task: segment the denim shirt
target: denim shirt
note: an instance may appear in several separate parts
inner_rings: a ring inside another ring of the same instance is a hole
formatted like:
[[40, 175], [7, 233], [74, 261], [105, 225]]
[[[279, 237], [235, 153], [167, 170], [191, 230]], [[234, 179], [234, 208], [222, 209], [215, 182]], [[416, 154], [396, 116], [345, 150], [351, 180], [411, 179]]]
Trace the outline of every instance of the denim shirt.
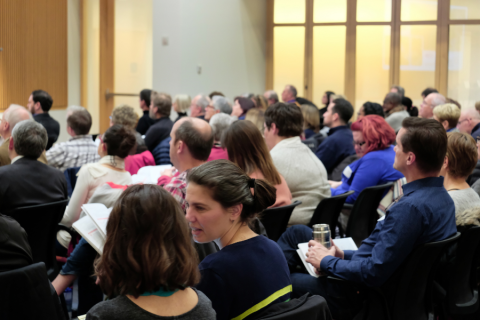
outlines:
[[453, 201], [443, 186], [443, 177], [432, 177], [413, 181], [403, 186], [404, 196], [388, 210], [384, 220], [379, 221], [371, 235], [365, 240], [357, 251], [345, 250], [344, 260], [330, 256], [323, 258], [320, 267], [322, 271], [340, 278], [365, 284], [365, 285], [375, 287], [381, 286], [394, 272], [414, 249], [419, 245], [445, 239], [455, 234], [457, 230], [455, 219], [455, 209]]

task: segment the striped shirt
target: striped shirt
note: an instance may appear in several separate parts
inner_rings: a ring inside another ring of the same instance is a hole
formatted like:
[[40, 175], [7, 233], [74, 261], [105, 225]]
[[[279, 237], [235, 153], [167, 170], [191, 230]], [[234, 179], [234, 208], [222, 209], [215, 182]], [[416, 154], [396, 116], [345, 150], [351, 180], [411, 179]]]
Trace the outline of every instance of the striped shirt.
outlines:
[[158, 184], [164, 188], [167, 191], [172, 194], [173, 197], [178, 201], [181, 206], [183, 211], [186, 212], [186, 203], [185, 199], [186, 195], [186, 182], [187, 170], [177, 175], [174, 175], [170, 181], [160, 181], [160, 178]]
[[98, 162], [101, 158], [98, 154], [97, 147], [94, 142], [91, 135], [79, 135], [71, 138], [69, 141], [56, 144], [49, 150], [46, 153], [48, 164], [63, 171], [64, 171], [68, 168], [76, 167], [80, 167], [85, 164]]

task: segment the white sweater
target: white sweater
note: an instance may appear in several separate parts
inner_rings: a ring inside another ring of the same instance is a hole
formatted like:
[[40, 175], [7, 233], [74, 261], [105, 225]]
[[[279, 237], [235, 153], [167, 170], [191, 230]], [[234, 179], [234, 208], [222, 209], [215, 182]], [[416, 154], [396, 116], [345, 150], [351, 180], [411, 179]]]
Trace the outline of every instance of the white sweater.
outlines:
[[303, 203], [295, 208], [289, 221], [289, 225], [302, 224], [307, 224], [309, 223], [314, 211], [321, 200], [331, 196], [330, 186], [328, 183], [326, 170], [323, 164], [309, 148], [301, 142], [300, 137], [294, 137], [281, 140], [270, 152], [274, 163], [278, 171], [285, 179], [293, 197], [292, 202], [298, 200]]

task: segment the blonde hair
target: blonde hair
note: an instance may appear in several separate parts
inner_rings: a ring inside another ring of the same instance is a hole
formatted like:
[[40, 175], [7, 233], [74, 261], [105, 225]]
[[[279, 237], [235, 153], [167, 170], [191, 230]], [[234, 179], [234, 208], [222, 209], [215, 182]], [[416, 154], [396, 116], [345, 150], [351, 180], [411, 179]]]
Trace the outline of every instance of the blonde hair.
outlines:
[[191, 99], [189, 95], [185, 94], [179, 94], [174, 97], [174, 103], [178, 104], [177, 105], [177, 110], [180, 112], [187, 112], [190, 107], [191, 103]]
[[440, 122], [447, 121], [448, 121], [448, 124], [449, 128], [455, 128], [457, 124], [460, 117], [461, 113], [460, 109], [454, 104], [452, 103], [448, 103], [446, 104], [440, 105], [434, 108], [433, 110], [433, 114], [437, 117]]
[[320, 117], [318, 109], [316, 107], [306, 104], [302, 105], [301, 104], [301, 108], [304, 119], [304, 129], [310, 129], [317, 133], [319, 131], [320, 127]]
[[246, 113], [245, 120], [248, 121], [252, 122], [259, 130], [262, 134], [263, 136], [265, 119], [264, 115], [264, 111], [260, 109], [252, 108], [254, 109], [251, 109]]
[[111, 117], [112, 123], [122, 125], [128, 128], [133, 130], [136, 126], [138, 121], [138, 115], [131, 106], [124, 104], [113, 109]]

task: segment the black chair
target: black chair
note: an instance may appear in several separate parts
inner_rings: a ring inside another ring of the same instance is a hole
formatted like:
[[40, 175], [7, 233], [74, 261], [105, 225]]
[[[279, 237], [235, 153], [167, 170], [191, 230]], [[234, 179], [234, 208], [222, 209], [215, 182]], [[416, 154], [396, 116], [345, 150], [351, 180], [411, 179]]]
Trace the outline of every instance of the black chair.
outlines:
[[480, 245], [480, 226], [473, 226], [475, 227], [466, 228], [461, 232], [461, 236], [451, 253], [453, 260], [447, 262], [446, 272], [442, 276], [441, 282], [443, 287], [435, 281], [435, 288], [439, 297], [440, 312], [441, 318], [446, 319], [456, 318], [474, 314], [479, 308], [480, 302], [478, 294], [478, 286], [476, 274], [477, 265], [475, 259], [479, 255]]
[[323, 297], [317, 295], [311, 296], [308, 293], [297, 299], [292, 299], [287, 302], [273, 304], [266, 307], [244, 319], [247, 320], [295, 320], [299, 319], [306, 320], [331, 320], [332, 318], [327, 303]]
[[56, 262], [55, 247], [55, 243], [58, 224], [64, 215], [65, 209], [68, 203], [68, 199], [51, 203], [32, 206], [17, 208], [7, 213], [13, 218], [24, 228], [28, 236], [34, 262], [44, 262], [48, 271], [49, 279], [53, 280], [58, 273], [58, 268]]
[[[365, 319], [403, 320], [407, 319], [424, 320], [428, 319], [428, 313], [431, 308], [431, 290], [433, 286], [433, 276], [438, 266], [438, 260], [448, 246], [456, 242], [461, 237], [459, 232], [447, 239], [436, 242], [428, 243], [421, 245], [415, 249], [384, 285], [378, 288], [370, 288], [364, 287], [362, 290], [367, 293], [367, 300], [360, 318]], [[327, 280], [352, 287], [358, 287], [359, 284], [331, 277], [330, 277]]]
[[44, 263], [36, 263], [25, 267], [5, 272], [0, 272], [0, 319], [4, 320], [17, 319], [50, 319], [54, 320], [67, 319], [68, 315], [62, 309], [58, 296], [48, 280]]
[[331, 237], [335, 239], [335, 232], [339, 216], [341, 211], [348, 196], [354, 193], [354, 191], [348, 191], [346, 193], [321, 200], [314, 212], [308, 226], [312, 228], [316, 224], [329, 224], [331, 232]]
[[272, 241], [277, 241], [281, 235], [285, 232], [290, 218], [292, 213], [296, 206], [300, 205], [303, 202], [299, 201], [296, 201], [291, 204], [286, 206], [268, 209], [267, 209], [260, 215], [260, 219], [262, 223], [266, 230], [268, 236]]
[[350, 215], [348, 221], [346, 231], [346, 237], [352, 237], [358, 248], [360, 246], [362, 241], [370, 236], [376, 225], [378, 218], [377, 208], [385, 193], [393, 186], [393, 182], [385, 184], [366, 188], [361, 192], [353, 205], [347, 204], [343, 205], [345, 209], [351, 209]]

